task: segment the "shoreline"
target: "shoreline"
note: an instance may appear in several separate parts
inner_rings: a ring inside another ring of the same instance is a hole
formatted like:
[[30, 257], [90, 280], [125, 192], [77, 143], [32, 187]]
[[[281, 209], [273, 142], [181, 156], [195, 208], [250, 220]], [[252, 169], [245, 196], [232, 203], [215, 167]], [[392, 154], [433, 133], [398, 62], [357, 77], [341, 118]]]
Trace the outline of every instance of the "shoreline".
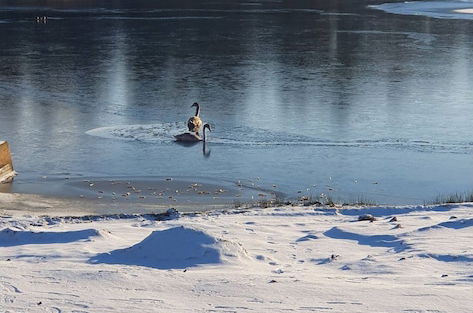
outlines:
[[[163, 214], [170, 208], [176, 209], [180, 212], [197, 212], [202, 211], [204, 204], [181, 204], [177, 203], [172, 205], [131, 202], [118, 202], [112, 203], [106, 200], [86, 199], [75, 197], [63, 197], [34, 194], [6, 193], [0, 193], [0, 213], [4, 216], [18, 216], [23, 215], [56, 217], [61, 216], [73, 217], [96, 216], [133, 215], [154, 214], [158, 215]], [[205, 204], [206, 211], [228, 208], [229, 204], [222, 203], [218, 204]]]
[[[448, 202], [428, 203], [421, 205], [387, 205], [371, 203], [324, 203], [298, 200], [290, 201], [284, 201], [276, 199], [269, 199], [234, 203], [173, 203], [173, 204], [141, 203], [135, 201], [123, 202], [111, 202], [106, 199], [89, 199], [85, 198], [22, 193], [8, 193], [0, 192], [0, 217], [19, 217], [23, 216], [61, 218], [69, 218], [83, 220], [101, 218], [131, 218], [143, 216], [152, 216], [157, 220], [165, 219], [175, 213], [177, 217], [182, 216], [201, 214], [224, 214], [243, 213], [255, 210], [278, 210], [282, 208], [301, 208], [312, 209], [332, 215], [337, 214], [353, 216], [369, 213], [375, 216], [390, 214], [405, 214], [414, 211], [443, 211], [444, 209], [463, 205], [470, 206], [470, 200], [461, 200], [464, 202]], [[472, 199], [470, 198], [458, 198], [462, 199]]]
[[[44, 214], [59, 214], [63, 211], [74, 215], [81, 214], [137, 214], [162, 213], [171, 207], [185, 212], [192, 211], [205, 211], [211, 209], [247, 205], [261, 201], [270, 202], [282, 196], [277, 190], [268, 190], [247, 182], [239, 182], [222, 181], [215, 183], [207, 179], [196, 179], [161, 177], [102, 177], [86, 178], [56, 177], [54, 178], [45, 178], [41, 181], [30, 181], [24, 180], [0, 185], [0, 210], [17, 210], [12, 208], [22, 204], [30, 211], [40, 212]], [[35, 193], [24, 192], [35, 189]]]
[[[258, 194], [250, 198], [234, 197], [230, 195], [218, 198], [208, 194], [202, 194], [194, 189], [190, 189], [199, 195], [199, 201], [195, 201], [197, 197], [190, 197], [185, 201], [160, 197], [163, 201], [159, 202], [154, 198], [142, 199], [138, 196], [133, 197], [131, 191], [126, 194], [112, 196], [101, 191], [97, 197], [96, 191], [86, 193], [84, 186], [78, 188], [86, 195], [50, 194], [7, 192], [0, 190], [0, 214], [7, 216], [17, 216], [23, 214], [35, 216], [65, 217], [114, 216], [165, 215], [168, 210], [172, 209], [185, 214], [197, 214], [215, 211], [243, 211], [257, 209], [272, 209], [282, 207], [302, 207], [322, 209], [327, 209], [335, 212], [339, 211], [370, 209], [378, 209], [383, 210], [387, 208], [399, 210], [406, 208], [426, 208], [457, 205], [470, 202], [473, 198], [473, 193], [467, 193], [441, 194], [431, 201], [420, 204], [383, 204], [372, 202], [362, 197], [352, 202], [343, 202], [334, 200], [329, 196], [323, 194], [315, 197], [303, 195], [295, 199], [284, 198], [277, 192], [256, 188], [252, 190]], [[110, 180], [88, 180], [83, 180], [81, 184], [94, 184], [94, 188], [98, 187], [103, 190], [108, 190], [100, 184], [110, 184]], [[121, 181], [119, 185], [126, 190], [131, 190], [140, 185], [135, 181]], [[173, 183], [183, 186], [190, 186], [180, 180]], [[200, 185], [202, 189], [210, 185]], [[217, 194], [223, 194], [219, 190]], [[225, 192], [230, 191], [219, 189]]]

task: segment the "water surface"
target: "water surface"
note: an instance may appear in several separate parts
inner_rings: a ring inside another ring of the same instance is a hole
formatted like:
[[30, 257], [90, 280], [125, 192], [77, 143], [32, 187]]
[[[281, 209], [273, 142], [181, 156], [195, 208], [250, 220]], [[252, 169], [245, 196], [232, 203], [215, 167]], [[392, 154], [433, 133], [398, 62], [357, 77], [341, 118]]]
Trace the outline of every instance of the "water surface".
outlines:
[[[34, 183], [65, 177], [199, 177], [216, 181], [250, 180], [265, 188], [275, 188], [290, 198], [324, 193], [345, 201], [352, 201], [361, 197], [375, 202], [392, 204], [423, 203], [438, 195], [471, 190], [473, 131], [471, 127], [473, 88], [473, 21], [390, 14], [370, 7], [383, 2], [345, 1], [61, 1], [0, 1], [0, 138], [10, 142], [18, 175], [13, 191], [35, 192]], [[194, 113], [190, 106], [195, 100], [202, 104], [202, 117], [214, 127], [205, 151], [200, 144], [188, 147], [172, 142], [172, 135], [185, 129], [185, 121]], [[49, 16], [47, 23], [36, 23], [35, 16]]]

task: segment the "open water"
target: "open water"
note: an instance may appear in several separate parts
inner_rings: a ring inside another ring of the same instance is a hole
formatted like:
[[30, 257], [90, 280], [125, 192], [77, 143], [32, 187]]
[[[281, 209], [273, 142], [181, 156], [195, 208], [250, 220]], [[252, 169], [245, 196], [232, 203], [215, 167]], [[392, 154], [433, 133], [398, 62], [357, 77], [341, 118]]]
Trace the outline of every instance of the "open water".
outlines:
[[[428, 202], [440, 194], [471, 191], [473, 187], [473, 23], [468, 15], [456, 14], [448, 17], [449, 9], [444, 7], [429, 16], [424, 6], [415, 10], [377, 1], [237, 1], [233, 0], [179, 1], [126, 0], [120, 1], [40, 1], [0, 0], [0, 139], [9, 141], [14, 154], [15, 169], [19, 172], [13, 191], [35, 192], [34, 183], [42, 183], [46, 178], [77, 177], [199, 177], [216, 181], [256, 180], [261, 187], [278, 190], [289, 198], [297, 198], [301, 193], [315, 196], [324, 193], [342, 201], [368, 200], [379, 203], [404, 204]], [[195, 111], [189, 107], [196, 101], [201, 103], [201, 118], [213, 126], [207, 145], [182, 146], [173, 142], [173, 135], [185, 131], [185, 122]], [[48, 16], [47, 22], [37, 21], [36, 16]]]

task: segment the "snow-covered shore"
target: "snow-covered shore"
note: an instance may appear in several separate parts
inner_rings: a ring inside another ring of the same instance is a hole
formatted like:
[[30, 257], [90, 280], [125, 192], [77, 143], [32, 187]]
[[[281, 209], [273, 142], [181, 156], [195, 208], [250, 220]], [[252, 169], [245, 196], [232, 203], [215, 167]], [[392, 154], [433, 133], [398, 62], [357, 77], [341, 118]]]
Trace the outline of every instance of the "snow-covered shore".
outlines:
[[[166, 220], [157, 220], [154, 214], [121, 219], [101, 216], [92, 219], [31, 216], [20, 212], [5, 211], [0, 221], [0, 312], [289, 312], [469, 312], [473, 304], [473, 204], [444, 206], [388, 208], [354, 208], [286, 207], [237, 211], [217, 211], [183, 216]], [[375, 221], [358, 221], [358, 215], [373, 214]]]

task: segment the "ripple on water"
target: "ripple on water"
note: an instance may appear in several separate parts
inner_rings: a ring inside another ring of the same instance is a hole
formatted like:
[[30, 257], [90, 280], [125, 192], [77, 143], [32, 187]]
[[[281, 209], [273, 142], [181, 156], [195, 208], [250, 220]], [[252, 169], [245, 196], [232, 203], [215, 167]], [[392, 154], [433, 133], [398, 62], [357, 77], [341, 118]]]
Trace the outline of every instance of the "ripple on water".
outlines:
[[[341, 141], [324, 139], [307, 136], [242, 126], [229, 129], [214, 129], [209, 135], [209, 141], [213, 144], [221, 144], [237, 146], [252, 146], [256, 147], [279, 146], [300, 146], [341, 147], [399, 149], [423, 152], [434, 152], [464, 154], [473, 152], [473, 142], [438, 142], [427, 140], [417, 139], [391, 138], [365, 139], [345, 140]], [[89, 135], [109, 139], [113, 139], [129, 141], [138, 141], [148, 143], [173, 143], [175, 135], [183, 133], [187, 131], [185, 123], [181, 122], [161, 123], [109, 126], [92, 129], [85, 133]]]

